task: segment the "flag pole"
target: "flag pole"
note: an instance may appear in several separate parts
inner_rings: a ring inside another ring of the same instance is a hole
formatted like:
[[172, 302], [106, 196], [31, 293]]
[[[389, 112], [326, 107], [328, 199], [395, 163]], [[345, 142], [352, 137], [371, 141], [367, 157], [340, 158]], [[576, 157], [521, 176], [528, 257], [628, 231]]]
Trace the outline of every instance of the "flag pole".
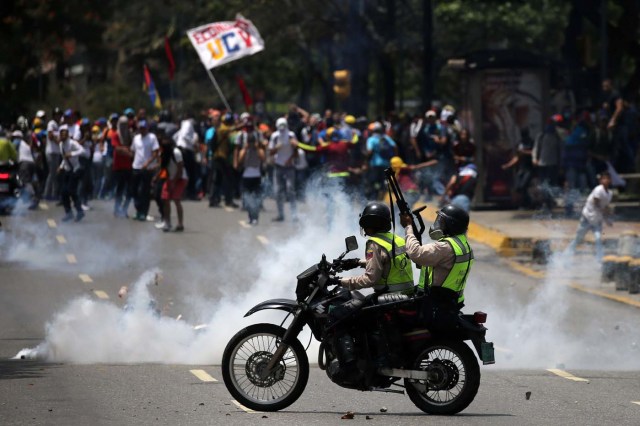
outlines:
[[211, 71], [207, 68], [205, 67], [210, 78], [225, 106], [228, 111], [231, 111], [231, 109], [217, 82]]

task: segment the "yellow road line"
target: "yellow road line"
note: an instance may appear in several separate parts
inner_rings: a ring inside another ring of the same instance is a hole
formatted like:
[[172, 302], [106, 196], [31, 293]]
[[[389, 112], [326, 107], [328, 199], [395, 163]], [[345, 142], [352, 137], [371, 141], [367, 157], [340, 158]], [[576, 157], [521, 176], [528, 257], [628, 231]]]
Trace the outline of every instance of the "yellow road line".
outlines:
[[244, 406], [237, 401], [235, 400], [231, 400], [232, 403], [242, 410], [248, 413], [261, 413], [263, 412], [253, 410]]
[[632, 404], [640, 405], [640, 401], [631, 401]]
[[[613, 294], [593, 288], [592, 288], [573, 282], [571, 283], [561, 283], [572, 289], [611, 300], [638, 308], [640, 308], [640, 302], [629, 297], [617, 294]], [[513, 260], [507, 259], [503, 259], [511, 268], [525, 275], [527, 275], [533, 278], [543, 278], [547, 275], [542, 271], [537, 271]]]
[[87, 274], [79, 274], [79, 277], [81, 281], [85, 283], [89, 283], [93, 282], [92, 278]]
[[39, 203], [39, 208], [46, 211], [50, 209], [49, 208], [48, 204], [44, 203]]
[[264, 236], [260, 235], [257, 235], [256, 238], [260, 242], [265, 246], [269, 244], [269, 240]]
[[67, 242], [66, 238], [62, 235], [57, 235], [56, 238], [59, 244], [66, 244]]
[[77, 262], [77, 260], [74, 254], [66, 254], [66, 258], [68, 263], [71, 264], [76, 264]]
[[571, 283], [567, 285], [573, 289], [612, 300], [621, 303], [623, 303], [640, 308], [640, 301], [635, 300], [631, 298], [620, 295], [615, 294], [611, 294], [595, 289], [589, 288], [579, 284], [575, 283]]
[[94, 290], [94, 293], [98, 298], [103, 299], [109, 299], [109, 297], [107, 293], [101, 290]]
[[242, 220], [238, 221], [238, 223], [244, 228], [251, 228], [251, 227], [246, 221]]
[[218, 382], [218, 380], [217, 380], [210, 375], [204, 370], [203, 370], [193, 369], [195, 370], [190, 370], [190, 371], [193, 375], [199, 379], [204, 382]]
[[577, 377], [563, 370], [557, 369], [548, 369], [546, 370], [561, 377], [571, 380], [579, 382], [589, 382], [589, 380], [583, 378]]
[[47, 223], [50, 228], [56, 228], [57, 226], [57, 225], [54, 219], [47, 219]]

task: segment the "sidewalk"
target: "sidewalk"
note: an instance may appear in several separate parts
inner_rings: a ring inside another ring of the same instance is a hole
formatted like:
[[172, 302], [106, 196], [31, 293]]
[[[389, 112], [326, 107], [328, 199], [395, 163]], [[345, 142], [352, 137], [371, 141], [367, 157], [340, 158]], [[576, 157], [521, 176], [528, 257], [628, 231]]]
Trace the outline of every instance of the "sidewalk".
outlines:
[[[555, 214], [550, 218], [541, 217], [538, 213], [531, 211], [472, 211], [470, 215], [471, 221], [468, 233], [469, 240], [484, 244], [494, 249], [514, 269], [529, 276], [542, 279], [546, 276], [548, 265], [533, 262], [533, 247], [549, 245], [552, 253], [561, 252], [575, 236], [579, 219], [564, 219]], [[572, 260], [573, 264], [582, 266], [564, 272], [561, 281], [573, 289], [640, 308], [640, 294], [630, 294], [625, 291], [616, 291], [614, 282], [600, 282], [600, 266], [595, 262], [593, 240], [593, 235], [588, 233], [585, 244], [580, 246]], [[603, 240], [605, 247], [605, 254], [617, 254], [618, 240], [623, 233], [632, 232], [640, 237], [640, 218], [627, 217], [614, 223], [613, 227], [605, 226], [603, 230]], [[436, 208], [430, 205], [422, 214], [428, 228], [435, 218]]]

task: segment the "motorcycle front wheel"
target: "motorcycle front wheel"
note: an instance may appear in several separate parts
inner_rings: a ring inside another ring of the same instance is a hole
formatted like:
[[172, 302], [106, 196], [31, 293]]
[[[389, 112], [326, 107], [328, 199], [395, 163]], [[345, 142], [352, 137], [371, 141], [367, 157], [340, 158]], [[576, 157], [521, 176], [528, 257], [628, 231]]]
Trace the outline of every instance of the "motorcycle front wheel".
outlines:
[[473, 352], [463, 341], [448, 341], [444, 342], [435, 342], [426, 347], [415, 359], [413, 368], [428, 372], [429, 380], [423, 380], [405, 379], [406, 392], [413, 403], [420, 409], [428, 414], [453, 415], [463, 410], [475, 399], [480, 383], [480, 368]]
[[307, 355], [301, 343], [296, 339], [292, 345], [288, 348], [283, 358], [270, 374], [265, 377], [263, 373], [269, 361], [280, 344], [286, 330], [281, 327], [271, 324], [256, 324], [245, 328], [237, 333], [228, 343], [223, 354], [222, 365], [222, 373], [224, 382], [228, 390], [237, 401], [246, 407], [258, 411], [277, 411], [287, 407], [296, 401], [305, 389], [309, 374], [309, 367]]

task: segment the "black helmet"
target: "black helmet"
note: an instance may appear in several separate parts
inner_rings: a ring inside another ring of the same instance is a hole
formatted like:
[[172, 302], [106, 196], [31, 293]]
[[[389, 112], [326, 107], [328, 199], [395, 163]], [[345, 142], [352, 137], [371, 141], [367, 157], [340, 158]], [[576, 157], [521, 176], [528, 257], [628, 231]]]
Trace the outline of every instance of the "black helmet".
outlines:
[[469, 223], [469, 215], [465, 210], [452, 204], [448, 204], [439, 211], [437, 213], [437, 217], [432, 226], [430, 227], [429, 232], [430, 237], [434, 240], [438, 240], [443, 237], [464, 234], [467, 230]]
[[391, 215], [389, 207], [385, 203], [374, 201], [376, 202], [371, 202], [366, 205], [363, 211], [360, 215], [359, 224], [362, 229], [371, 229], [380, 232], [388, 232], [391, 228]]

